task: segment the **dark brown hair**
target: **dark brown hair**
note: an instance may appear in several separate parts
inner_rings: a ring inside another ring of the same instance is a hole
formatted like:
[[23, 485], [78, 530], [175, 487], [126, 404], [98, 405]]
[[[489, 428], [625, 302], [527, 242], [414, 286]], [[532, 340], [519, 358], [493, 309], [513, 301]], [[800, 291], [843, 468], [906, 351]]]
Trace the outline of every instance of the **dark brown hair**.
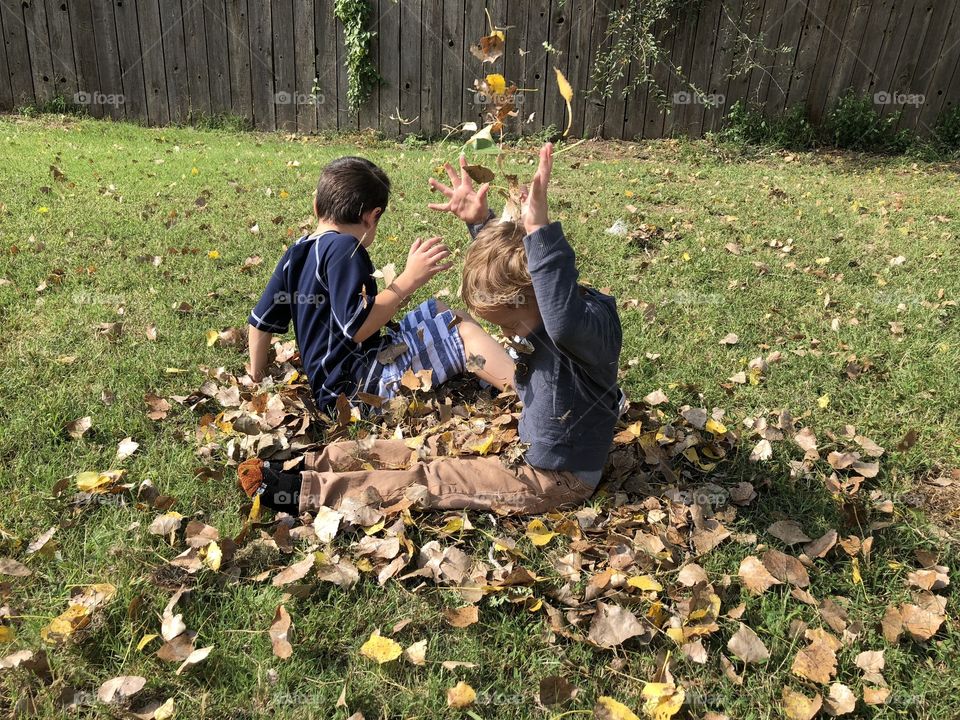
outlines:
[[386, 209], [391, 186], [389, 179], [382, 169], [367, 159], [353, 156], [346, 156], [330, 162], [323, 170], [318, 182], [314, 204], [314, 209], [318, 217], [338, 223], [349, 224], [359, 222], [363, 213], [376, 208]]

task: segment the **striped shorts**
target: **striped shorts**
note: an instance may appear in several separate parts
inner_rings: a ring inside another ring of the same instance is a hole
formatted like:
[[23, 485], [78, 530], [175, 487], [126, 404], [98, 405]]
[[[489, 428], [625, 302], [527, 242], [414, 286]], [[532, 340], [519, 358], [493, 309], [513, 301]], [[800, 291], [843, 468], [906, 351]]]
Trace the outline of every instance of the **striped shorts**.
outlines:
[[378, 362], [379, 379], [378, 394], [388, 399], [397, 395], [401, 378], [408, 369], [418, 372], [425, 369], [432, 370], [432, 384], [436, 386], [465, 371], [466, 367], [465, 349], [458, 329], [454, 324], [455, 314], [449, 310], [438, 313], [435, 299], [430, 298], [404, 316], [397, 331], [388, 329], [388, 333], [393, 344], [404, 343], [408, 348], [392, 362], [384, 365]]

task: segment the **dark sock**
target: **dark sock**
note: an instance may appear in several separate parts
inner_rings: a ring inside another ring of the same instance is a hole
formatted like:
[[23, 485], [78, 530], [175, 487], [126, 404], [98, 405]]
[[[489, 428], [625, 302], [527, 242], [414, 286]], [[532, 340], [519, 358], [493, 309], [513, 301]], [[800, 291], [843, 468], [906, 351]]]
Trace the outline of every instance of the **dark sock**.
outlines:
[[275, 511], [281, 511], [296, 516], [299, 512], [299, 498], [302, 480], [300, 473], [283, 473], [271, 467], [269, 463], [265, 461], [262, 468], [262, 489], [259, 493], [261, 503]]

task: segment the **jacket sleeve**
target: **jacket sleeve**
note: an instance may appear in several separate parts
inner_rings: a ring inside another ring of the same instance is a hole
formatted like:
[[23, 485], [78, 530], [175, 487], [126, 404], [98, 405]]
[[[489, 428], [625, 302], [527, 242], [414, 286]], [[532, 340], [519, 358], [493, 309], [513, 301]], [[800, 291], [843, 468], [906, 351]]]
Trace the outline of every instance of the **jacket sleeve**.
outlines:
[[528, 264], [539, 309], [547, 334], [560, 349], [583, 364], [592, 365], [609, 364], [619, 353], [620, 324], [615, 310], [606, 304], [586, 298], [578, 282], [575, 253], [565, 237], [558, 221], [537, 230], [524, 238]]
[[486, 220], [475, 224], [467, 223], [467, 227], [472, 239], [475, 240], [480, 231], [492, 220], [496, 217], [494, 210], [490, 209]]
[[287, 332], [291, 318], [291, 297], [287, 282], [285, 271], [289, 260], [289, 249], [281, 259], [260, 298], [248, 317], [248, 323], [255, 328], [266, 332], [282, 334]]

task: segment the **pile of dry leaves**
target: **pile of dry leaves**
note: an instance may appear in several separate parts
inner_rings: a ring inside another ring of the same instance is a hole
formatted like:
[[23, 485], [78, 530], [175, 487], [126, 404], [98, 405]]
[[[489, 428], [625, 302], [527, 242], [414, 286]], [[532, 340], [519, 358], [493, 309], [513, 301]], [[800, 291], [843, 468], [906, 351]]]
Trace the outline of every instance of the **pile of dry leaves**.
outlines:
[[[811, 718], [821, 711], [834, 716], [853, 712], [858, 703], [885, 703], [891, 692], [883, 678], [883, 650], [864, 649], [855, 660], [864, 680], [862, 698], [837, 681], [839, 649], [858, 643], [865, 626], [848, 618], [845, 597], [815, 597], [809, 589], [818, 572], [844, 572], [858, 582], [861, 564], [869, 560], [875, 530], [891, 524], [893, 503], [863, 485], [877, 474], [885, 450], [850, 427], [823, 443], [785, 411], [731, 421], [722, 410], [683, 406], [669, 412], [667, 395], [659, 389], [631, 406], [619, 424], [600, 492], [587, 506], [531, 519], [487, 514], [418, 512], [418, 491], [388, 507], [372, 496], [300, 517], [263, 514], [257, 503], [243, 507], [245, 525], [236, 537], [170, 509], [174, 502], [148, 483], [126, 483], [124, 471], [85, 472], [75, 476], [78, 508], [103, 494], [134, 493], [139, 507], [155, 511], [148, 530], [169, 548], [168, 566], [155, 573], [173, 592], [156, 633], [145, 636], [138, 646], [175, 666], [178, 674], [202, 662], [215, 647], [198, 647], [176, 608], [199, 572], [283, 587], [289, 600], [305, 596], [318, 584], [331, 583], [346, 590], [359, 582], [402, 582], [414, 591], [425, 585], [445, 585], [462, 597], [463, 607], [446, 614], [450, 625], [463, 628], [477, 621], [486, 597], [542, 614], [557, 642], [583, 642], [602, 649], [651, 645], [660, 669], [642, 693], [643, 713], [667, 719], [684, 707], [703, 711], [698, 678], [675, 679], [677, 655], [706, 666], [719, 636], [727, 651], [714, 654], [718, 667], [734, 684], [771, 656], [759, 634], [741, 621], [746, 609], [740, 594], [783, 593], [818, 610], [821, 621], [815, 628], [795, 620], [790, 631], [802, 647], [790, 661], [797, 686], [783, 688], [783, 710], [789, 718]], [[221, 369], [207, 370], [205, 383], [187, 396], [145, 396], [145, 412], [154, 420], [177, 422], [203, 462], [197, 474], [218, 479], [233, 475], [223, 469], [254, 455], [296, 468], [304, 452], [336, 439], [354, 439], [360, 459], [374, 438], [402, 439], [411, 449], [411, 462], [433, 435], [448, 454], [498, 455], [512, 463], [523, 453], [516, 431], [519, 409], [514, 394], [494, 395], [467, 381], [432, 389], [429, 373], [406, 374], [400, 396], [388, 401], [365, 395], [355, 406], [341, 398], [335, 419], [316, 412], [292, 343], [277, 343], [271, 378], [259, 385]], [[764, 537], [730, 530], [763, 488], [743, 478], [770, 459], [777, 444], [790, 456], [793, 476], [820, 476], [843, 503], [845, 527], [810, 538], [798, 521], [786, 519], [767, 527]], [[910, 578], [914, 601], [890, 607], [877, 620], [887, 641], [931, 639], [943, 624], [949, 572], [932, 554], [918, 553]], [[50, 646], [70, 641], [114, 595], [112, 585], [78, 588], [65, 611], [43, 631]], [[426, 640], [405, 647], [375, 629], [360, 654], [372, 662], [426, 662]], [[710, 577], [702, 566], [703, 558], [724, 542], [745, 549], [737, 576]], [[281, 604], [269, 631], [277, 658], [291, 657], [296, 620]], [[559, 705], [574, 697], [577, 689], [562, 677], [545, 678], [538, 700]], [[48, 674], [45, 654], [22, 651], [0, 660], [2, 668], [25, 667]], [[627, 718], [636, 716], [612, 697], [599, 700], [596, 717]], [[476, 696], [463, 682], [450, 689], [449, 704], [466, 708]], [[104, 693], [127, 699], [138, 681], [120, 677]], [[4, 559], [0, 573], [26, 578], [31, 569], [14, 559]], [[167, 705], [155, 702], [143, 717], [163, 717]], [[137, 444], [128, 438], [118, 452], [134, 452]], [[30, 546], [49, 542], [55, 527]]]

